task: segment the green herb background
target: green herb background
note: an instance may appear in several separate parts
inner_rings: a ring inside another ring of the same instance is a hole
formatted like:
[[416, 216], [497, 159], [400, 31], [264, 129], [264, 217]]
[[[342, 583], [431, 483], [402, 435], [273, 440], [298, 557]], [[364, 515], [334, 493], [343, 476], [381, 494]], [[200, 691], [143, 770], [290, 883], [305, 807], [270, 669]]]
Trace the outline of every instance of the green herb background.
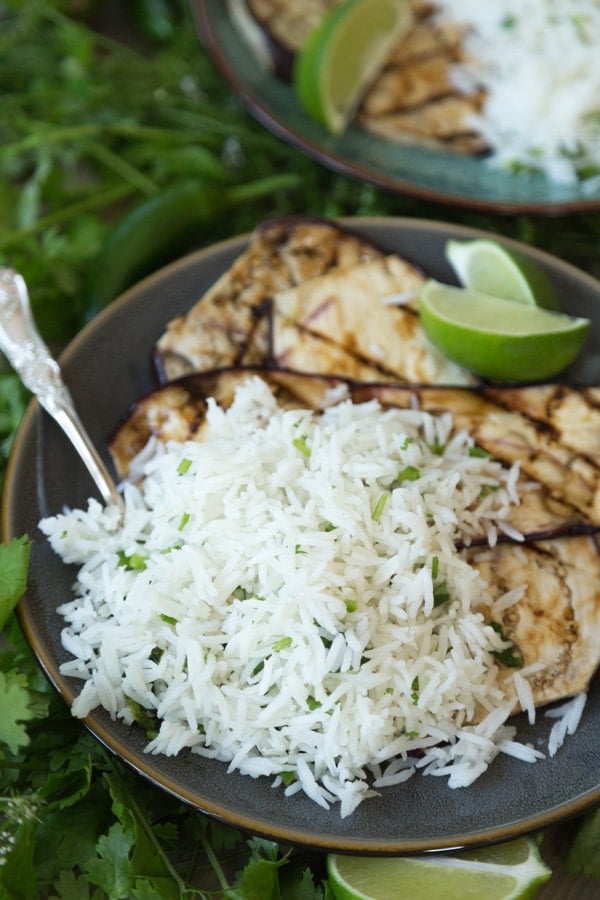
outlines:
[[[283, 214], [412, 216], [455, 221], [512, 236], [565, 258], [596, 276], [600, 275], [600, 213], [563, 217], [505, 217], [460, 211], [390, 194], [324, 170], [262, 129], [245, 112], [204, 55], [184, 0], [132, 0], [116, 3], [87, 0], [0, 0], [0, 264], [18, 269], [25, 277], [40, 330], [53, 349], [58, 350], [102, 307], [136, 279], [178, 256], [219, 239], [251, 230], [262, 218]], [[46, 682], [21, 635], [13, 610], [26, 585], [29, 545], [26, 536], [0, 547], [0, 854], [0, 900], [134, 898], [224, 897], [263, 900], [329, 898], [322, 854], [284, 847], [231, 830], [184, 806], [130, 773], [85, 732]], [[579, 898], [600, 875], [600, 813], [595, 811], [545, 836], [543, 848]], [[0, 360], [0, 490], [12, 441], [28, 399], [17, 377]]]

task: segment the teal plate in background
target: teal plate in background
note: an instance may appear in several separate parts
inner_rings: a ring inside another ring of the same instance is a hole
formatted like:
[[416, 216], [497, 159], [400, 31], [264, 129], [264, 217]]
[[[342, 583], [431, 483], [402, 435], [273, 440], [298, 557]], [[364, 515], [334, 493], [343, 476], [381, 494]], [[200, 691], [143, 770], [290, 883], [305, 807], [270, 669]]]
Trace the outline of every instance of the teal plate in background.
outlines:
[[208, 55], [246, 108], [260, 123], [277, 136], [323, 165], [339, 173], [369, 182], [385, 190], [434, 202], [495, 213], [555, 215], [600, 210], [600, 184], [592, 193], [581, 184], [567, 185], [554, 183], [541, 174], [507, 172], [494, 168], [483, 158], [474, 158], [417, 146], [396, 144], [373, 136], [355, 126], [350, 126], [342, 136], [334, 137], [302, 111], [289, 84], [261, 68], [229, 17], [227, 0], [189, 0], [198, 32]]

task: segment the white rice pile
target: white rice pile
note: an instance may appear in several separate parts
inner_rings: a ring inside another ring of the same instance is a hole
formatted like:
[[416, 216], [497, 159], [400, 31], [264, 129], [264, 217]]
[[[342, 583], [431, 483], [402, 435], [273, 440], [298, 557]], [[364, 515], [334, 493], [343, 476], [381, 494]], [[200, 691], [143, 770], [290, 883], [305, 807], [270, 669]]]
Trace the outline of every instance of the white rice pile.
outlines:
[[74, 510], [43, 521], [40, 526], [64, 561], [80, 565], [75, 599], [59, 608], [66, 622], [62, 643], [73, 659], [62, 666], [62, 673], [85, 681], [72, 711], [82, 718], [99, 705], [129, 724], [141, 707], [157, 720], [147, 751], [174, 755], [186, 747], [251, 776], [269, 776], [289, 794], [302, 790], [323, 807], [339, 801], [343, 817], [377, 789], [401, 782], [417, 771], [447, 777], [451, 788], [471, 784], [501, 751], [531, 762], [542, 754], [514, 740], [514, 727], [504, 724], [512, 711], [498, 687], [494, 653], [508, 646], [476, 609], [486, 597], [486, 585], [455, 549], [457, 539], [487, 532], [494, 541], [497, 522], [516, 501], [516, 473], [476, 452], [467, 433], [452, 434], [451, 415], [435, 417], [417, 410], [382, 410], [375, 401], [356, 406], [346, 399], [319, 416], [307, 410], [281, 410], [263, 381], [253, 377], [240, 390], [227, 413], [211, 401], [204, 441], [170, 445], [147, 461], [141, 486], [125, 485], [126, 519], [120, 526], [115, 510], [90, 500], [87, 510]]
[[482, 114], [474, 123], [493, 151], [493, 164], [530, 167], [543, 170], [555, 182], [574, 183], [585, 171], [595, 173], [588, 181], [590, 190], [597, 190], [600, 177], [600, 4], [595, 0], [506, 0], [494, 2], [478, 0], [435, 0], [442, 17], [463, 26], [467, 31], [464, 45], [469, 58], [455, 69], [456, 85], [462, 89], [484, 88], [488, 95]]

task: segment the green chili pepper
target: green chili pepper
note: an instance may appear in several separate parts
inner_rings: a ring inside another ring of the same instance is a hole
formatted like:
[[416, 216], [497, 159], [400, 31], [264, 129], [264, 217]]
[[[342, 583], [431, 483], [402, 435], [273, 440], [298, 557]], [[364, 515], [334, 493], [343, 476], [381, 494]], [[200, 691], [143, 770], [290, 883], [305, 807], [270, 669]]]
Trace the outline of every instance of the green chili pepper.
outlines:
[[150, 271], [167, 262], [174, 249], [190, 231], [213, 219], [221, 205], [218, 190], [202, 182], [186, 180], [176, 184], [144, 200], [134, 207], [120, 219], [110, 233], [99, 255], [91, 278], [90, 297], [88, 308], [88, 318], [92, 317], [130, 285]]
[[141, 201], [121, 218], [110, 233], [98, 257], [90, 279], [89, 298], [87, 313], [88, 320], [135, 282], [180, 255], [190, 243], [234, 206], [269, 195], [278, 190], [298, 187], [300, 177], [293, 173], [269, 176], [250, 182], [231, 186], [209, 183], [201, 179], [185, 179]]

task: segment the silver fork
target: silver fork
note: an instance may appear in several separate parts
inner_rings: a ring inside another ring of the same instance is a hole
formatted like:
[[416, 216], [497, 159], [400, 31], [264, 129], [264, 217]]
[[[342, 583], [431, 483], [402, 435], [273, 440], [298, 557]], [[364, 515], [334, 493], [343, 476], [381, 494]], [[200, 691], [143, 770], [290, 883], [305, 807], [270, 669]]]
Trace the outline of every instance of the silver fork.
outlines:
[[61, 370], [39, 333], [32, 314], [27, 288], [23, 277], [11, 268], [0, 268], [0, 347], [25, 386], [36, 396], [40, 404], [55, 420], [70, 440], [92, 477], [105, 503], [114, 505], [123, 516], [124, 503], [111, 476], [81, 421], [78, 415], [71, 395], [63, 380]]

